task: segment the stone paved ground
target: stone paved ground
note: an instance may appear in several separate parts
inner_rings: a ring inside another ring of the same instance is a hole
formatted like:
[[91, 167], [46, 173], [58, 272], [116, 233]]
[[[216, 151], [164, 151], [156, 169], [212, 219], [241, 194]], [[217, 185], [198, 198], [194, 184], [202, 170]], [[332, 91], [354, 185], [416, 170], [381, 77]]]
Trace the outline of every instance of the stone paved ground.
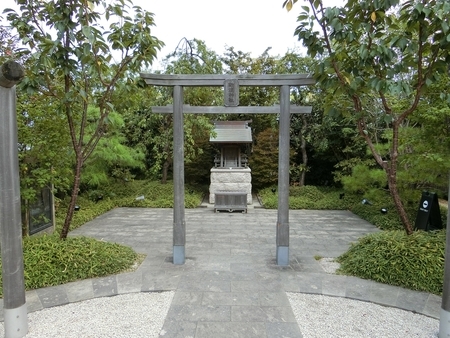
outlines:
[[174, 290], [175, 294], [163, 327], [164, 337], [190, 336], [195, 337], [302, 337], [285, 292], [301, 292], [346, 297], [400, 308], [439, 318], [440, 297], [426, 293], [417, 292], [348, 276], [327, 274], [314, 257], [336, 257], [345, 252], [351, 243], [366, 234], [378, 231], [375, 227], [347, 211], [290, 210], [290, 266], [281, 268], [275, 264], [275, 229], [278, 211], [252, 208], [246, 213], [213, 212], [211, 208], [186, 209], [186, 263], [182, 265], [172, 265], [172, 235], [173, 213], [172, 209], [151, 209], [117, 208], [71, 232], [71, 236], [79, 235], [90, 236], [131, 246], [138, 252], [148, 255], [137, 271], [27, 292], [28, 307], [30, 311], [92, 298], [132, 292]]

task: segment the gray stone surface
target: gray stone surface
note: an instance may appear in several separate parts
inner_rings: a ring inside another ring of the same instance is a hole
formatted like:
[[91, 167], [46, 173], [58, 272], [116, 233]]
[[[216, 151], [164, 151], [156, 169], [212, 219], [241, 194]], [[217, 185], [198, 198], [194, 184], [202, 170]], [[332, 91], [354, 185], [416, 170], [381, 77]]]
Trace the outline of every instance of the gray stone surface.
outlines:
[[136, 271], [107, 277], [81, 281], [27, 292], [27, 304], [30, 311], [98, 297], [134, 292], [175, 290], [175, 294], [161, 333], [161, 337], [302, 337], [285, 292], [300, 292], [352, 298], [402, 308], [439, 319], [440, 297], [421, 292], [417, 292], [348, 276], [327, 274], [313, 256], [336, 257], [345, 252], [351, 243], [366, 234], [378, 231], [375, 227], [346, 211], [310, 211], [300, 210], [290, 211], [290, 256], [289, 265], [285, 267], [277, 266], [275, 261], [276, 249], [275, 237], [276, 231], [277, 211], [253, 207], [246, 213], [214, 213], [211, 206], [186, 210], [186, 261], [184, 265], [172, 265], [172, 241], [173, 211], [169, 209], [149, 209], [117, 208], [71, 232], [71, 236], [83, 235], [131, 246], [138, 252], [148, 254]]
[[251, 169], [247, 167], [247, 168], [211, 168], [210, 181], [211, 181], [209, 189], [209, 203], [214, 205], [215, 201], [215, 193], [219, 191], [241, 191], [247, 193], [247, 204], [251, 205], [253, 202], [251, 178]]

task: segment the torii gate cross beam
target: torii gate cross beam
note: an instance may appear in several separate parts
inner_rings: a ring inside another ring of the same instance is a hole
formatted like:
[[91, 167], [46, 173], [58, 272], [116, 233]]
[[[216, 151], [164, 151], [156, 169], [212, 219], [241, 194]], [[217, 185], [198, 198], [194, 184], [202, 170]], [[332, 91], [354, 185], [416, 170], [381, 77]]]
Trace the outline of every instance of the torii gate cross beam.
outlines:
[[[184, 141], [183, 112], [190, 113], [209, 113], [213, 114], [224, 113], [234, 114], [239, 113], [280, 113], [279, 128], [279, 155], [278, 178], [278, 215], [276, 227], [276, 265], [285, 266], [289, 265], [289, 181], [290, 113], [311, 113], [311, 107], [290, 107], [290, 86], [314, 85], [315, 81], [309, 74], [239, 75], [199, 75], [195, 74], [183, 75], [166, 75], [147, 73], [140, 73], [142, 77], [148, 85], [165, 86], [173, 87], [173, 107], [152, 107], [152, 111], [156, 113], [168, 113], [173, 112], [173, 121], [174, 125], [173, 132], [174, 143], [173, 170], [174, 193], [173, 248], [173, 264], [185, 264], [186, 229], [184, 197]], [[183, 88], [189, 86], [219, 86], [224, 87], [225, 107], [194, 107], [183, 104]], [[271, 86], [280, 87], [280, 106], [262, 107], [239, 107], [239, 86], [256, 86], [260, 87]]]

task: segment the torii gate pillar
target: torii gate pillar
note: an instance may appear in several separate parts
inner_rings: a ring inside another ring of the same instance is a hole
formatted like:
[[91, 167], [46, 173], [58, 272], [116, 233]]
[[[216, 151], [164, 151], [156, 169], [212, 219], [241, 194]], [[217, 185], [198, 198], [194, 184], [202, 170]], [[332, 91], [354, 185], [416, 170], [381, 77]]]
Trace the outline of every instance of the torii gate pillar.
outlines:
[[289, 86], [283, 85], [280, 89], [280, 108], [279, 131], [279, 154], [278, 177], [278, 215], [276, 229], [276, 259], [277, 265], [285, 266], [289, 265], [289, 165], [290, 143], [290, 111]]
[[184, 136], [183, 109], [183, 87], [178, 85], [174, 86], [173, 97], [174, 106], [173, 113], [174, 113], [173, 120], [174, 145], [173, 150], [173, 171], [174, 193], [174, 206], [173, 213], [174, 217], [173, 224], [173, 264], [185, 264], [185, 251], [186, 233], [185, 214], [184, 203], [185, 199], [184, 190]]

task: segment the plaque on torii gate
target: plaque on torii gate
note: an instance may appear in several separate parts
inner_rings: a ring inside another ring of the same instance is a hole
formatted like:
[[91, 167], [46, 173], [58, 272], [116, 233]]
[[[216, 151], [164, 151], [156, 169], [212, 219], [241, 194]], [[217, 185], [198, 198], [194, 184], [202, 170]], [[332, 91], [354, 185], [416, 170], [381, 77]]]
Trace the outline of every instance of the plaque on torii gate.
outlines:
[[[174, 202], [173, 239], [173, 264], [184, 264], [185, 260], [186, 228], [184, 202], [184, 144], [183, 113], [218, 114], [252, 114], [279, 113], [279, 155], [278, 178], [278, 214], [276, 228], [276, 265], [285, 266], [289, 265], [289, 186], [290, 114], [311, 112], [311, 107], [290, 106], [290, 86], [314, 85], [315, 81], [309, 74], [232, 75], [196, 74], [169, 75], [165, 74], [140, 73], [142, 77], [148, 85], [173, 87], [173, 105], [162, 107], [152, 107], [152, 113], [173, 113], [174, 154], [173, 159]], [[239, 86], [276, 86], [280, 88], [280, 106], [246, 107], [239, 106]], [[224, 107], [212, 106], [191, 106], [183, 104], [183, 89], [185, 87], [224, 87]]]
[[228, 107], [235, 107], [239, 106], [239, 81], [236, 79], [229, 79], [224, 81], [224, 105]]

